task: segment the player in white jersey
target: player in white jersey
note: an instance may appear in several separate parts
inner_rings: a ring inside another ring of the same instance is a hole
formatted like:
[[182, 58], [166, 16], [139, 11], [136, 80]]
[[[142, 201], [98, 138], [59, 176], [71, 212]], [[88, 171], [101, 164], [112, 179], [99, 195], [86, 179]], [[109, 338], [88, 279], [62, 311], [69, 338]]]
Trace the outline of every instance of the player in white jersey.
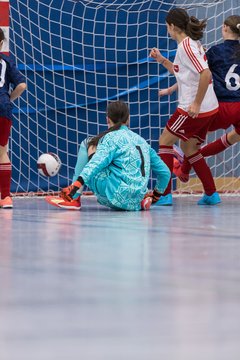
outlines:
[[[174, 72], [178, 85], [178, 108], [184, 115], [188, 115], [189, 104], [193, 103], [195, 99], [199, 85], [200, 75], [205, 69], [208, 69], [205, 52], [200, 42], [192, 40], [190, 37], [187, 37], [179, 43], [173, 66]], [[218, 112], [218, 102], [215, 94], [213, 88], [212, 80], [211, 80], [200, 107], [199, 114], [193, 114], [202, 117]]]
[[[176, 76], [179, 92], [179, 104], [177, 109], [168, 122], [159, 140], [160, 145], [159, 152], [162, 159], [167, 165], [172, 173], [173, 169], [173, 145], [179, 138], [183, 140], [183, 150], [188, 160], [191, 164], [202, 183], [205, 193], [198, 203], [200, 205], [214, 205], [221, 202], [219, 195], [217, 192], [211, 172], [199, 149], [200, 144], [204, 142], [209, 127], [217, 115], [218, 111], [218, 104], [216, 96], [214, 92], [211, 77], [211, 73], [208, 67], [206, 56], [203, 47], [199, 41], [203, 35], [203, 31], [206, 26], [206, 20], [200, 21], [192, 16], [190, 18], [185, 9], [175, 8], [170, 10], [166, 18], [167, 28], [168, 32], [173, 39], [177, 41], [178, 45], [177, 51], [174, 63], [162, 56], [159, 50], [155, 48], [150, 51], [150, 56], [160, 63]], [[164, 194], [156, 205], [172, 205], [171, 180]]]
[[[233, 125], [232, 129], [213, 142], [206, 145], [201, 148], [201, 154], [205, 157], [215, 155], [223, 151], [232, 145], [240, 141], [240, 45], [239, 41], [240, 37], [240, 15], [230, 15], [225, 20], [222, 27], [222, 34], [224, 42], [218, 44], [211, 47], [206, 53], [210, 70], [211, 70], [213, 78], [214, 89], [219, 102], [219, 109], [218, 118], [209, 126], [209, 131], [215, 131], [219, 129], [226, 129]], [[186, 182], [189, 180], [189, 175], [191, 166], [184, 156], [183, 163], [178, 148], [175, 148], [177, 157], [180, 161], [174, 158], [174, 167], [173, 172], [181, 181]], [[170, 90], [161, 91], [160, 95], [166, 94], [175, 90], [177, 86], [173, 86]]]

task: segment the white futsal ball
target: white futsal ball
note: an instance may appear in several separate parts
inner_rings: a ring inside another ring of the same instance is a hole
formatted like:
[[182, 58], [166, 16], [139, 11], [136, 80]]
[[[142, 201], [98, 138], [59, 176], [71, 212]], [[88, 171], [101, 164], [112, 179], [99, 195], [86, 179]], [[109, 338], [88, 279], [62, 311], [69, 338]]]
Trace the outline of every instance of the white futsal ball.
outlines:
[[50, 153], [45, 153], [40, 156], [37, 161], [37, 165], [39, 173], [44, 176], [51, 177], [56, 176], [59, 171], [61, 166], [61, 162], [60, 158], [56, 154], [49, 152]]

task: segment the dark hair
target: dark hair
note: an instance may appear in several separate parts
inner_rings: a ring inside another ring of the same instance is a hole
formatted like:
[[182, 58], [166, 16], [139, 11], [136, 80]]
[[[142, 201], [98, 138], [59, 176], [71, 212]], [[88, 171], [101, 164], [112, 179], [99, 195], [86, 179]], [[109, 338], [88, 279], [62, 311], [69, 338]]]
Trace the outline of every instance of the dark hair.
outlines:
[[[225, 25], [230, 27], [230, 29], [232, 32], [240, 37], [240, 16], [238, 15], [232, 15], [228, 17], [227, 17], [224, 22]], [[240, 60], [240, 44], [238, 43], [235, 44], [234, 54], [234, 58]]]
[[0, 27], [0, 42], [4, 40], [5, 40], [5, 36], [3, 31]]
[[93, 146], [97, 146], [98, 143], [100, 139], [108, 133], [114, 131], [119, 130], [121, 126], [121, 125], [126, 124], [129, 118], [129, 110], [127, 104], [121, 101], [116, 101], [114, 102], [110, 102], [107, 107], [107, 115], [111, 120], [114, 124], [114, 125], [107, 130], [91, 139], [88, 144], [88, 147]]
[[240, 16], [238, 15], [232, 15], [228, 17], [227, 17], [224, 22], [225, 25], [230, 27], [231, 31], [236, 34], [240, 37]]
[[200, 40], [203, 36], [203, 30], [205, 29], [206, 25], [206, 19], [201, 21], [197, 19], [197, 18], [193, 16], [189, 16], [187, 12], [184, 9], [180, 8], [174, 8], [169, 11], [166, 18], [166, 22], [170, 25], [172, 24], [179, 28], [179, 29], [187, 34], [191, 39], [196, 40]]

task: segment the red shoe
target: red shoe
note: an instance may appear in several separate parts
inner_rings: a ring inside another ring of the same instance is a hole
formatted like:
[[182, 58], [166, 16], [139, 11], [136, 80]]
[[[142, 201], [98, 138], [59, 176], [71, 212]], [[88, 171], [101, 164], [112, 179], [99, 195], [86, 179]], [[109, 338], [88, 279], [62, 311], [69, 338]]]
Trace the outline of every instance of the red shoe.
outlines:
[[9, 196], [5, 197], [4, 199], [0, 200], [0, 208], [6, 209], [9, 208], [13, 208], [13, 205], [12, 198]]
[[185, 183], [189, 181], [189, 174], [184, 174], [181, 169], [181, 165], [179, 161], [175, 158], [174, 157], [173, 171], [174, 175], [178, 177], [181, 182]]
[[141, 202], [141, 209], [144, 210], [149, 210], [152, 204], [152, 199], [151, 197], [148, 197], [144, 198]]
[[45, 201], [49, 203], [51, 205], [61, 208], [69, 210], [80, 210], [81, 208], [81, 204], [80, 195], [78, 198], [71, 201], [67, 201], [62, 198], [58, 196], [47, 196], [45, 199]]

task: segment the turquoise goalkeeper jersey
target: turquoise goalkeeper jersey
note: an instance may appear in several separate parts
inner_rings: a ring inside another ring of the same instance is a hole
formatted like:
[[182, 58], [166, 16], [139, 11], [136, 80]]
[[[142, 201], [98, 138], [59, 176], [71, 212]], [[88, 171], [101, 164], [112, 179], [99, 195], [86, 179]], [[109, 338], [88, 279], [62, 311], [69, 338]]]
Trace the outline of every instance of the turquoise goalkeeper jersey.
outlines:
[[114, 208], [128, 210], [141, 210], [140, 204], [145, 195], [148, 191], [148, 185], [150, 174], [150, 169], [157, 178], [156, 189], [162, 194], [170, 181], [170, 172], [168, 168], [146, 141], [141, 136], [131, 131], [127, 126], [122, 125], [120, 129], [106, 134], [99, 142], [96, 152], [80, 174], [84, 181], [95, 194], [101, 204]]

